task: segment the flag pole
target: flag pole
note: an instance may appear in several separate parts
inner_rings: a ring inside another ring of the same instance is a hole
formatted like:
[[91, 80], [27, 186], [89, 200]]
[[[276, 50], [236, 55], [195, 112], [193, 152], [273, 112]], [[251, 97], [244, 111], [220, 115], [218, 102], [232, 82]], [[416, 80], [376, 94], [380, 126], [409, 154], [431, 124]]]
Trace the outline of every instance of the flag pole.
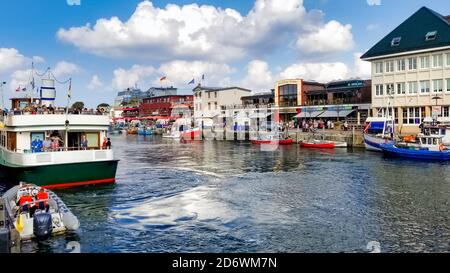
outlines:
[[67, 104], [65, 114], [66, 114], [65, 129], [65, 138], [64, 145], [66, 152], [68, 149], [68, 131], [69, 127], [68, 112], [69, 107], [70, 103], [71, 95], [71, 88], [72, 78], [69, 78], [69, 87], [67, 95], [68, 99], [67, 100]]

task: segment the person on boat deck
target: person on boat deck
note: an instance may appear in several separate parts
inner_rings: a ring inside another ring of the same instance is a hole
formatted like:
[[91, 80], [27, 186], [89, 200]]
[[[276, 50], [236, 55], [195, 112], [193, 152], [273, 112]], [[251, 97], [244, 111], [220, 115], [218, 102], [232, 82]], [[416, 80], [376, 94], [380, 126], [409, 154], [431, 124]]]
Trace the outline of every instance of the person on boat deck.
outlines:
[[112, 147], [111, 143], [110, 138], [107, 138], [106, 148], [109, 149], [111, 149], [111, 145]]
[[33, 199], [34, 198], [30, 195], [22, 195], [19, 199], [17, 203], [16, 203], [19, 207], [19, 211], [25, 212], [29, 212], [31, 217], [33, 215], [31, 211], [33, 206], [34, 206]]
[[47, 213], [49, 210], [49, 206], [48, 202], [49, 196], [47, 192], [42, 188], [41, 187], [39, 191], [36, 195], [36, 200], [34, 210], [38, 208], [42, 210], [45, 209]]
[[85, 135], [82, 135], [81, 139], [80, 144], [82, 150], [87, 150], [88, 144], [88, 142]]
[[102, 145], [102, 149], [107, 149], [107, 137], [104, 137]]
[[49, 137], [46, 137], [44, 142], [43, 143], [43, 150], [46, 151], [50, 151], [51, 149], [51, 145], [52, 143]]
[[42, 152], [43, 143], [41, 139], [40, 139], [38, 135], [33, 141], [32, 140], [31, 147], [32, 153], [37, 153]]
[[58, 138], [54, 138], [52, 143], [51, 146], [52, 150], [57, 151], [59, 148], [60, 147]]

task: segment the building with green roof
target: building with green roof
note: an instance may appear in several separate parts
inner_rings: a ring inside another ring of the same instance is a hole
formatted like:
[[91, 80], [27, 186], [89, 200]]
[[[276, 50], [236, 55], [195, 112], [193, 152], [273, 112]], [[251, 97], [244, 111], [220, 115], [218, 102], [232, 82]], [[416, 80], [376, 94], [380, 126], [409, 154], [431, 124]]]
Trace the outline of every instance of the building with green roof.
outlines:
[[372, 68], [372, 116], [383, 116], [394, 111], [397, 127], [401, 134], [417, 133], [419, 130], [418, 126], [425, 117], [433, 117], [443, 122], [450, 122], [450, 16], [444, 16], [426, 7], [423, 7], [416, 12], [383, 38], [364, 54], [360, 59], [371, 62]]

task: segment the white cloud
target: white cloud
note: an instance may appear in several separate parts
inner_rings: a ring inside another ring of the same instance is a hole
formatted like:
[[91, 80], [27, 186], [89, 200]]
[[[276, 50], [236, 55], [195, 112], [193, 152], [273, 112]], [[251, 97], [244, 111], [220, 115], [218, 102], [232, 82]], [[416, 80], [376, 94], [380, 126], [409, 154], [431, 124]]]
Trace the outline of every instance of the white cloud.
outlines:
[[0, 48], [0, 74], [10, 73], [16, 69], [23, 67], [27, 62], [27, 58], [18, 51], [17, 49], [13, 48]]
[[81, 5], [81, 0], [66, 0], [66, 3], [71, 6], [77, 5], [77, 6]]
[[[221, 81], [228, 75], [235, 71], [229, 66], [225, 64], [221, 64], [209, 62], [195, 61], [190, 62], [186, 61], [177, 60], [171, 62], [165, 63], [160, 66], [158, 70], [159, 74], [167, 77], [167, 84], [177, 86], [181, 86], [186, 85], [194, 78], [197, 84], [203, 75], [205, 75], [205, 79], [203, 82], [204, 85], [217, 85], [225, 82]], [[154, 84], [158, 83], [160, 79], [155, 79]]]
[[89, 90], [98, 91], [103, 87], [103, 84], [99, 78], [98, 75], [93, 75], [92, 79], [91, 80], [87, 86], [88, 91]]
[[31, 69], [25, 69], [23, 70], [17, 70], [13, 72], [10, 78], [9, 86], [11, 91], [15, 91], [18, 88], [29, 88], [32, 77]]
[[367, 0], [367, 4], [371, 6], [377, 5], [381, 5], [381, 0]]
[[332, 53], [342, 51], [350, 50], [354, 45], [353, 36], [351, 32], [352, 27], [350, 24], [344, 25], [334, 20], [333, 20], [322, 26], [320, 26], [315, 30], [307, 34], [300, 36], [297, 41], [297, 46], [302, 52], [311, 53]]
[[[220, 85], [229, 82], [228, 75], [234, 72], [232, 68], [225, 64], [221, 64], [209, 62], [195, 61], [188, 61], [176, 60], [170, 62], [164, 63], [157, 69], [152, 66], [138, 65], [133, 65], [130, 69], [118, 68], [113, 71], [114, 77], [112, 81], [112, 85], [113, 89], [120, 90], [125, 88], [132, 87], [136, 84], [145, 88], [151, 85], [170, 85], [179, 87], [186, 86], [194, 77], [196, 85], [204, 74], [205, 76], [204, 85]], [[162, 83], [159, 79], [165, 75], [166, 79]]]
[[[56, 78], [67, 76], [71, 76], [80, 72], [81, 72], [81, 68], [77, 65], [76, 64], [64, 61], [61, 61], [56, 64], [56, 65], [52, 70], [53, 73]], [[57, 80], [61, 80], [63, 79], [59, 79]]]
[[364, 61], [359, 58], [364, 54], [360, 52], [356, 52], [353, 56], [354, 56], [354, 67], [353, 76], [358, 77], [364, 79], [369, 79], [371, 76], [371, 66], [370, 62]]
[[[62, 41], [73, 45], [84, 51], [107, 57], [145, 57], [150, 59], [164, 61], [176, 59], [205, 59], [219, 61], [234, 59], [249, 55], [258, 55], [267, 53], [281, 45], [289, 44], [291, 38], [317, 31], [317, 27], [339, 31], [333, 38], [339, 40], [328, 42], [322, 46], [322, 50], [331, 51], [335, 49], [340, 50], [342, 46], [337, 48], [333, 43], [341, 43], [337, 35], [344, 35], [343, 39], [351, 38], [349, 25], [343, 26], [335, 21], [326, 24], [322, 23], [323, 13], [316, 11], [306, 12], [302, 0], [256, 0], [254, 6], [246, 16], [233, 9], [223, 9], [212, 6], [192, 4], [181, 6], [169, 4], [164, 8], [157, 8], [149, 1], [142, 1], [128, 20], [122, 21], [118, 17], [104, 18], [98, 19], [93, 26], [87, 24], [83, 26], [66, 29], [62, 28], [58, 30], [57, 37]], [[331, 49], [324, 49], [331, 44]]]
[[303, 63], [293, 64], [283, 70], [280, 74], [280, 78], [285, 79], [299, 78], [307, 80], [311, 80], [319, 82], [329, 82], [329, 81], [345, 79], [349, 77], [350, 73], [348, 66], [346, 64], [339, 62], [335, 62], [333, 63]]
[[155, 71], [155, 68], [151, 66], [134, 65], [130, 69], [116, 68], [113, 72], [114, 77], [112, 81], [112, 87], [115, 89], [120, 90], [131, 87], [135, 86], [137, 84], [144, 84], [146, 80], [148, 80], [150, 76], [152, 76]]
[[258, 60], [252, 60], [247, 66], [247, 73], [246, 77], [242, 81], [242, 87], [247, 88], [252, 90], [256, 93], [266, 91], [272, 86], [274, 85], [274, 79], [271, 71], [270, 71], [268, 63], [264, 61]]
[[45, 61], [45, 59], [43, 57], [39, 56], [33, 56], [32, 59], [34, 63], [44, 63]]

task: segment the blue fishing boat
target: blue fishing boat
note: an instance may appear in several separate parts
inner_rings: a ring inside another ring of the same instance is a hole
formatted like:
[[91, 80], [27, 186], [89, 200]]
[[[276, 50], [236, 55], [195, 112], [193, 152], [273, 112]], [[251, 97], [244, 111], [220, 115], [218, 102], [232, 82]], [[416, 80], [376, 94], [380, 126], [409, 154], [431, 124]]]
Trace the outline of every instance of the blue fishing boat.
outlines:
[[424, 136], [422, 135], [418, 137], [419, 143], [412, 144], [400, 143], [392, 144], [394, 143], [388, 143], [380, 144], [379, 146], [385, 155], [395, 157], [415, 159], [428, 160], [445, 161], [450, 160], [450, 150], [447, 149], [442, 142], [442, 137], [430, 136]]

